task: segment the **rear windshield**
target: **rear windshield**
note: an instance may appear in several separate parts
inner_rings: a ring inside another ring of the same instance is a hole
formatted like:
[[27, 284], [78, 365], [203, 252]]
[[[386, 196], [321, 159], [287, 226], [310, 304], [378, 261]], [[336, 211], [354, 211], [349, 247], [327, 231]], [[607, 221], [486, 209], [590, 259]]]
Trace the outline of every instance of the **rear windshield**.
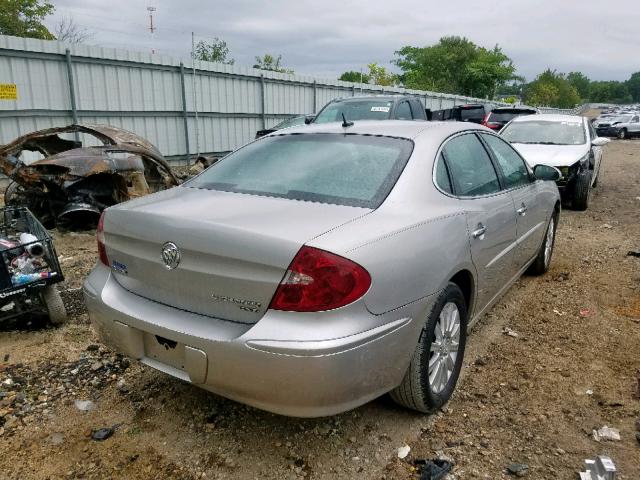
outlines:
[[362, 120], [385, 120], [390, 118], [392, 101], [372, 100], [352, 101], [332, 103], [326, 106], [318, 115], [313, 123], [343, 122], [342, 116], [343, 112], [347, 121]]
[[507, 123], [512, 119], [519, 116], [529, 115], [535, 113], [530, 111], [499, 111], [497, 112], [491, 112], [488, 121], [491, 122], [502, 122]]
[[185, 185], [189, 187], [267, 196], [359, 207], [376, 208], [382, 203], [396, 182], [408, 160], [413, 148], [413, 141], [390, 137], [350, 134], [290, 134], [265, 137], [230, 154]]
[[475, 119], [482, 120], [484, 117], [484, 108], [481, 106], [474, 106], [472, 107], [460, 107], [460, 120], [462, 121]]

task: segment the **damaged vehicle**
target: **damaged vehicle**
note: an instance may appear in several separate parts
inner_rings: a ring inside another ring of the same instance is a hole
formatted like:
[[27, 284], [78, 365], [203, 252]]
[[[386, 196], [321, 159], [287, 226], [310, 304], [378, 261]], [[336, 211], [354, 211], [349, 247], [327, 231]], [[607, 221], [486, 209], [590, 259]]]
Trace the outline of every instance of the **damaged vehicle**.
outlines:
[[[0, 170], [13, 181], [5, 191], [5, 205], [27, 206], [47, 228], [57, 225], [80, 226], [96, 225], [101, 212], [108, 207], [135, 198], [176, 186], [180, 182], [158, 149], [146, 139], [124, 129], [105, 125], [74, 124], [69, 126], [49, 128], [24, 135], [6, 145], [0, 147]], [[29, 163], [24, 159], [26, 152], [37, 152], [45, 158]], [[98, 146], [90, 146], [91, 141], [83, 143], [79, 140], [81, 133], [94, 138]], [[63, 134], [74, 134], [75, 140], [63, 138]]]

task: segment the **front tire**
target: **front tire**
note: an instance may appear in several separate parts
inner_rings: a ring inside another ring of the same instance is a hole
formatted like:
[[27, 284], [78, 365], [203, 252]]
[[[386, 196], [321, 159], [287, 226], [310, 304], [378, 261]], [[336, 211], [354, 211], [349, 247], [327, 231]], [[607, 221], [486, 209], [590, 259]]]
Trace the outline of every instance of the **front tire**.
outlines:
[[573, 189], [573, 193], [572, 206], [574, 210], [583, 211], [587, 209], [589, 202], [591, 190], [591, 171], [584, 171], [577, 174]]
[[623, 128], [618, 131], [617, 136], [620, 139], [627, 139], [628, 137], [628, 132], [626, 128]]
[[552, 215], [548, 225], [544, 240], [538, 253], [534, 261], [526, 272], [532, 275], [541, 275], [548, 272], [555, 242], [555, 238], [557, 227], [558, 215], [556, 211]]
[[466, 344], [467, 308], [463, 293], [455, 283], [448, 283], [445, 289], [441, 292], [432, 309], [422, 330], [410, 364], [400, 385], [390, 392], [391, 398], [399, 404], [411, 409], [427, 413], [443, 406], [450, 398], [455, 388], [461, 368]]

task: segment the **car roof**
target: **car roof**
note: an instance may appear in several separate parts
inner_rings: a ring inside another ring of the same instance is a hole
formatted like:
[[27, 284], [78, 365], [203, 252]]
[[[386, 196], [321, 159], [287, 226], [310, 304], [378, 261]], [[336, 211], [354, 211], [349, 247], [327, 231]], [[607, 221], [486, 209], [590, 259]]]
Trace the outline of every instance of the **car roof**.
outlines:
[[584, 122], [584, 117], [580, 116], [573, 115], [559, 114], [538, 114], [534, 115], [516, 117], [511, 121], [514, 123], [528, 122], [535, 121], [540, 121], [572, 123], [577, 123], [579, 124]]
[[384, 101], [396, 101], [401, 99], [405, 99], [414, 96], [410, 95], [402, 94], [391, 95], [391, 94], [383, 95], [365, 95], [349, 97], [345, 97], [337, 98], [328, 103], [346, 103], [350, 102], [367, 100]]
[[492, 110], [492, 112], [511, 111], [524, 111], [537, 112], [536, 108], [531, 107], [517, 106], [505, 106], [501, 107], [497, 107]]
[[446, 137], [460, 131], [475, 130], [492, 132], [488, 128], [466, 122], [413, 121], [393, 120], [356, 120], [351, 127], [343, 127], [341, 122], [334, 122], [318, 124], [312, 124], [287, 128], [286, 131], [276, 132], [268, 136], [274, 136], [279, 134], [326, 133], [346, 133], [353, 134], [387, 136], [413, 139], [421, 135], [432, 135]]

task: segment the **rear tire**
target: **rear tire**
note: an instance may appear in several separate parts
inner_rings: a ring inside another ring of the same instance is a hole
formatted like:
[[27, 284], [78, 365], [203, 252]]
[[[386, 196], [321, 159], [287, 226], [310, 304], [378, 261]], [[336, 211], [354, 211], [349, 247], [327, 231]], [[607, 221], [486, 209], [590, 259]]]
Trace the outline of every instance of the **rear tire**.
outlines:
[[59, 292], [54, 285], [48, 285], [41, 291], [42, 300], [47, 310], [51, 324], [57, 326], [63, 325], [67, 320], [67, 312]]
[[526, 272], [532, 275], [541, 275], [547, 272], [549, 269], [554, 247], [557, 228], [558, 214], [554, 211], [550, 220], [546, 231], [544, 240], [534, 261]]
[[628, 137], [628, 132], [626, 128], [622, 128], [622, 129], [618, 131], [617, 136], [620, 139], [627, 139]]
[[400, 405], [415, 410], [426, 413], [441, 407], [449, 400], [455, 388], [461, 368], [466, 344], [467, 309], [463, 293], [457, 285], [450, 282], [440, 294], [426, 320], [409, 366], [400, 385], [389, 393], [391, 398]]
[[587, 209], [591, 191], [591, 171], [585, 171], [578, 173], [573, 188], [573, 193], [572, 206], [574, 210], [583, 211]]

